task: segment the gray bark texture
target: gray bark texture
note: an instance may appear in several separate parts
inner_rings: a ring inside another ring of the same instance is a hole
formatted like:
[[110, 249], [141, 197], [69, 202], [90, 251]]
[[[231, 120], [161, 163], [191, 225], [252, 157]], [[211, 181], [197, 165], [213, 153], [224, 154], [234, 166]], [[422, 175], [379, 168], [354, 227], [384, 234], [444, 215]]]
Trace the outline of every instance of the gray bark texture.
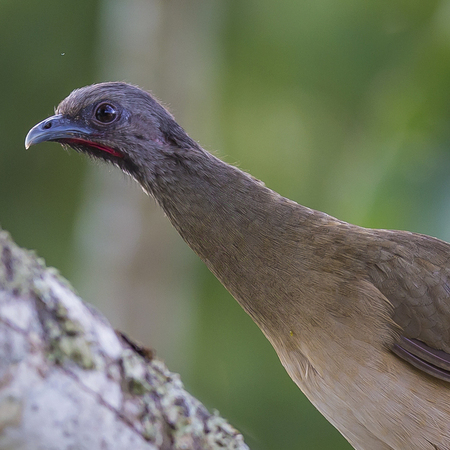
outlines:
[[247, 449], [241, 434], [215, 413], [211, 414], [200, 402], [185, 391], [178, 375], [170, 372], [165, 365], [148, 351], [138, 346], [121, 334], [114, 331], [102, 315], [79, 298], [66, 280], [61, 277], [55, 269], [45, 267], [44, 263], [31, 252], [21, 249], [12, 241], [7, 232], [0, 230], [0, 450], [76, 450], [225, 449]]

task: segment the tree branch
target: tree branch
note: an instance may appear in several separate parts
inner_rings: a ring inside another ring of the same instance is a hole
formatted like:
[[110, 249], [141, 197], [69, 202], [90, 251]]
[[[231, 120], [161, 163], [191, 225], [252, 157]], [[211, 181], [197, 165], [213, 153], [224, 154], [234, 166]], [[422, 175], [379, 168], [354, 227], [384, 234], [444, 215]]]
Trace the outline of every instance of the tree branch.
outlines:
[[222, 418], [209, 412], [200, 402], [185, 391], [178, 375], [170, 372], [162, 362], [152, 356], [151, 351], [141, 348], [120, 333], [116, 333], [100, 313], [77, 296], [68, 283], [55, 269], [45, 267], [44, 262], [31, 252], [19, 248], [4, 231], [0, 232], [0, 449], [55, 450], [75, 449], [79, 450], [210, 449], [248, 449], [239, 433]]

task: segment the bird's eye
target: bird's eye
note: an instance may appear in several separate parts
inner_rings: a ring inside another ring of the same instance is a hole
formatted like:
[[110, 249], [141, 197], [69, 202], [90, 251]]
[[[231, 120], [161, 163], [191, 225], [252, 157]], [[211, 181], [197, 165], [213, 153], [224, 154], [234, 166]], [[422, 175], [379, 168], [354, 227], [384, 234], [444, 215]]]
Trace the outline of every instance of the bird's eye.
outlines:
[[103, 124], [109, 124], [115, 121], [118, 117], [118, 113], [116, 108], [112, 105], [108, 103], [100, 103], [95, 110], [95, 119], [99, 122]]

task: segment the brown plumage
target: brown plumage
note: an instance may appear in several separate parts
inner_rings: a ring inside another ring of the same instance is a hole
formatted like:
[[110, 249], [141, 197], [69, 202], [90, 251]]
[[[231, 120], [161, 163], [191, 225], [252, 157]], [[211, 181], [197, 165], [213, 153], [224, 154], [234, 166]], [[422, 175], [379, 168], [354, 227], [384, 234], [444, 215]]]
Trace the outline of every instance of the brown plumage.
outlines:
[[264, 184], [238, 169], [223, 162], [204, 150], [184, 132], [169, 113], [146, 92], [125, 83], [103, 83], [73, 91], [58, 107], [57, 114], [36, 125], [27, 135], [26, 146], [45, 141], [56, 141], [88, 154], [111, 162], [135, 178], [149, 194], [156, 199], [180, 234], [259, 326], [274, 347], [288, 373], [310, 400], [357, 450], [450, 450], [450, 245], [432, 237], [401, 231], [375, 230], [358, 227], [297, 204], [266, 188]]

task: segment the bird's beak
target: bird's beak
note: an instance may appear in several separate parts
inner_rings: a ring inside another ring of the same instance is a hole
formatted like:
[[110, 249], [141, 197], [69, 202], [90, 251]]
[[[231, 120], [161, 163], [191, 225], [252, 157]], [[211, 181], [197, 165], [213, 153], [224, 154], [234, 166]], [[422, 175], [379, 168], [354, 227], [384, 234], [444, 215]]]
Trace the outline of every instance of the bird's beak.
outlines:
[[92, 135], [92, 130], [69, 119], [61, 115], [54, 115], [44, 120], [33, 127], [28, 133], [25, 140], [25, 146], [27, 149], [31, 146], [46, 141], [61, 141], [82, 138], [86, 139], [88, 136]]
[[25, 140], [25, 146], [27, 150], [32, 145], [47, 141], [56, 141], [62, 144], [67, 144], [73, 147], [78, 146], [89, 149], [92, 151], [101, 151], [117, 158], [123, 158], [124, 154], [120, 151], [98, 142], [100, 135], [88, 127], [62, 115], [54, 115], [44, 120], [33, 127], [28, 133]]

